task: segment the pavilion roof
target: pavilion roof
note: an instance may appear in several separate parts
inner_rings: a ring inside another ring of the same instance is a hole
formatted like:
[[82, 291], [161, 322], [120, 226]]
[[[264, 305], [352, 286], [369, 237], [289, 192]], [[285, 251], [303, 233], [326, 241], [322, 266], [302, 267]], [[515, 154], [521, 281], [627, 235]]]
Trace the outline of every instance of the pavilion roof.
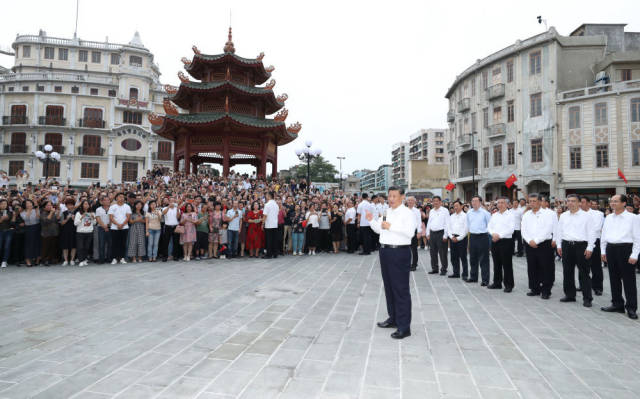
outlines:
[[225, 53], [213, 55], [203, 54], [194, 54], [193, 58], [189, 64], [185, 65], [185, 70], [196, 79], [202, 79], [203, 75], [203, 67], [208, 66], [224, 65], [230, 63], [242, 67], [254, 69], [256, 82], [258, 84], [263, 83], [271, 77], [271, 73], [266, 70], [261, 59], [251, 59], [238, 56], [230, 52], [225, 52]]

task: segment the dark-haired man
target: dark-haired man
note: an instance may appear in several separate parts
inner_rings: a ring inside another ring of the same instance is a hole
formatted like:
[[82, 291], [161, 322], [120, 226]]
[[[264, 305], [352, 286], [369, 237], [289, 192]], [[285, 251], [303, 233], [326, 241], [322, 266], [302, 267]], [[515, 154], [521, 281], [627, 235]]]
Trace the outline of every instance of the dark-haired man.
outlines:
[[447, 277], [452, 278], [460, 278], [460, 264], [462, 264], [462, 279], [466, 281], [468, 277], [467, 250], [467, 236], [468, 230], [466, 213], [463, 210], [461, 201], [457, 200], [453, 204], [454, 213], [450, 217], [450, 223], [449, 236], [451, 248], [451, 256], [452, 274]]
[[493, 283], [487, 288], [492, 289], [501, 289], [504, 280], [504, 292], [510, 293], [514, 286], [512, 259], [513, 253], [513, 233], [515, 228], [513, 212], [508, 209], [508, 199], [500, 196], [497, 200], [497, 205], [498, 211], [492, 215], [488, 225], [488, 231], [491, 236], [492, 241], [491, 252], [493, 260], [494, 270], [494, 278]]
[[482, 198], [478, 196], [474, 196], [471, 201], [472, 207], [467, 213], [467, 223], [470, 235], [469, 250], [470, 275], [467, 282], [472, 283], [478, 282], [478, 265], [480, 267], [482, 286], [487, 286], [490, 278], [489, 261], [489, 256], [490, 238], [488, 232], [488, 224], [491, 216], [487, 210], [482, 207]]
[[384, 216], [374, 219], [371, 211], [367, 211], [365, 217], [370, 223], [372, 230], [380, 234], [380, 248], [379, 252], [381, 271], [384, 285], [388, 317], [386, 321], [377, 323], [380, 328], [398, 328], [390, 337], [397, 339], [402, 339], [411, 335], [410, 325], [411, 321], [411, 313], [410, 276], [411, 254], [410, 245], [417, 226], [413, 213], [403, 205], [404, 195], [404, 189], [390, 186], [388, 199], [389, 207]]
[[438, 257], [440, 257], [440, 275], [446, 275], [447, 271], [447, 241], [450, 215], [448, 209], [443, 208], [441, 197], [435, 195], [432, 200], [434, 208], [430, 211], [426, 229], [427, 238], [430, 246], [431, 268], [430, 274], [438, 274]]
[[604, 221], [604, 214], [599, 209], [597, 201], [593, 200], [590, 201], [587, 196], [580, 197], [581, 209], [586, 212], [591, 217], [593, 232], [595, 240], [591, 258], [588, 261], [589, 268], [591, 275], [592, 288], [596, 296], [601, 296], [603, 292], [603, 273], [601, 259], [600, 239], [602, 228]]
[[374, 210], [372, 205], [368, 202], [368, 194], [363, 192], [362, 196], [362, 200], [359, 205], [358, 203], [357, 210], [359, 225], [359, 231], [360, 241], [362, 244], [362, 252], [359, 253], [359, 255], [369, 255], [372, 249], [372, 232], [369, 221], [366, 217], [366, 213], [369, 212], [373, 214]]
[[265, 258], [269, 259], [272, 258], [277, 258], [279, 251], [278, 228], [278, 216], [280, 209], [274, 198], [274, 192], [268, 192], [266, 197], [267, 201], [264, 207], [263, 218], [266, 246], [266, 253]]
[[[601, 311], [624, 313], [626, 307], [629, 319], [637, 319], [637, 292], [635, 272], [635, 268], [640, 250], [640, 234], [637, 216], [626, 211], [627, 201], [626, 195], [620, 194], [613, 196], [610, 200], [610, 205], [613, 211], [605, 219], [602, 231], [601, 244], [602, 253], [601, 260], [608, 263], [612, 300], [612, 306], [602, 307]], [[623, 299], [622, 290], [624, 285], [625, 296]]]
[[542, 208], [542, 201], [538, 194], [533, 193], [528, 196], [530, 210], [524, 213], [522, 220], [521, 228], [522, 236], [526, 246], [526, 254], [529, 290], [526, 296], [533, 296], [542, 295], [543, 300], [550, 297], [554, 279], [555, 272], [554, 255], [552, 248], [553, 233], [558, 219], [552, 210]]

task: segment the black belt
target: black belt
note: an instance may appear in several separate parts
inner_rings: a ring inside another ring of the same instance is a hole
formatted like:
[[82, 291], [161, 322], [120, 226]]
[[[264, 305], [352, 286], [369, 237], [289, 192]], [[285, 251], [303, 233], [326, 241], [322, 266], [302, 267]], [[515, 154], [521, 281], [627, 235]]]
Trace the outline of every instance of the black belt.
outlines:
[[565, 243], [571, 245], [580, 245], [587, 244], [587, 241], [576, 241], [562, 240], [562, 244], [565, 245]]
[[471, 236], [485, 236], [489, 233], [470, 233]]
[[394, 245], [384, 244], [380, 244], [381, 248], [390, 249], [411, 248], [411, 245]]
[[440, 233], [442, 232], [443, 234], [444, 230], [443, 229], [441, 230], [436, 230], [438, 231], [432, 230], [429, 231], [432, 233]]
[[607, 243], [607, 247], [620, 247], [631, 246], [634, 244], [632, 243]]

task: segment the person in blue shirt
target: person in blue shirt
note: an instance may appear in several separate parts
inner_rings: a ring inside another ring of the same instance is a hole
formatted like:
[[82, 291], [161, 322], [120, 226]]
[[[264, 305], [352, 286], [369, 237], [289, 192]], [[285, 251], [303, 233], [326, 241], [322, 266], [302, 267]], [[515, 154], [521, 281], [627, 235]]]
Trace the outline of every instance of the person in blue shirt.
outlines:
[[467, 223], [470, 235], [469, 245], [470, 259], [470, 276], [467, 282], [471, 283], [478, 282], [478, 265], [480, 265], [481, 281], [481, 286], [487, 286], [490, 278], [489, 249], [490, 251], [490, 237], [488, 233], [488, 224], [491, 217], [490, 213], [482, 207], [482, 198], [479, 196], [474, 196], [471, 201], [472, 207], [467, 213]]

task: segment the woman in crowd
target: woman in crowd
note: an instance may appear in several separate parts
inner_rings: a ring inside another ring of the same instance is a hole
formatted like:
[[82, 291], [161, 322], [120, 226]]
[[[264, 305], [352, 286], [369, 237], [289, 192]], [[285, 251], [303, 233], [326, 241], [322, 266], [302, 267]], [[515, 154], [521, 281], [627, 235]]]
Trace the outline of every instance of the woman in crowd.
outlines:
[[128, 255], [131, 259], [133, 263], [142, 262], [142, 258], [146, 255], [146, 244], [145, 240], [146, 236], [146, 220], [142, 202], [138, 200], [134, 204], [132, 212], [129, 219], [129, 224], [130, 226], [128, 236]]
[[223, 218], [223, 214], [221, 208], [221, 204], [216, 201], [214, 205], [213, 209], [209, 208], [209, 257], [218, 258], [219, 234], [220, 229]]
[[197, 216], [198, 218], [198, 223], [196, 227], [196, 243], [195, 260], [207, 259], [208, 245], [209, 225], [208, 218], [209, 220], [208, 204], [202, 204], [201, 209]]
[[306, 218], [308, 234], [308, 243], [309, 255], [316, 255], [315, 251], [318, 244], [318, 237], [319, 219], [318, 214], [315, 209], [315, 204], [310, 204], [309, 211], [305, 214]]
[[75, 215], [74, 221], [74, 225], [76, 229], [76, 242], [78, 254], [79, 265], [80, 267], [88, 265], [89, 252], [92, 248], [93, 232], [96, 221], [95, 214], [91, 210], [89, 202], [86, 200], [82, 200]]
[[14, 229], [11, 241], [11, 248], [10, 252], [9, 263], [21, 266], [24, 258], [24, 234], [25, 224], [21, 217], [22, 209], [20, 202], [16, 198], [12, 203], [12, 209], [15, 215]]
[[239, 257], [243, 257], [245, 251], [247, 238], [248, 226], [248, 222], [247, 215], [249, 210], [247, 206], [244, 201], [240, 201], [239, 209], [240, 209], [242, 216], [240, 220], [240, 227], [238, 239], [238, 243], [240, 247], [239, 253]]
[[246, 248], [248, 249], [250, 258], [259, 256], [259, 250], [263, 247], [264, 237], [264, 232], [262, 226], [263, 213], [260, 209], [260, 205], [258, 201], [254, 201], [252, 204], [252, 209], [246, 215], [248, 225], [247, 230]]
[[331, 220], [330, 231], [333, 248], [333, 253], [339, 253], [340, 245], [343, 238], [343, 233], [342, 229], [343, 223], [342, 224], [343, 216], [341, 212], [340, 212], [338, 204], [334, 203], [331, 214]]
[[302, 213], [300, 205], [296, 205], [294, 209], [294, 215], [292, 221], [292, 247], [293, 255], [302, 255], [303, 253], [305, 227], [306, 225], [306, 219], [304, 214]]
[[56, 263], [58, 255], [58, 246], [59, 226], [58, 222], [59, 208], [54, 209], [51, 201], [45, 199], [40, 214], [41, 233], [42, 241], [42, 258], [45, 266], [50, 266], [51, 263]]
[[0, 251], [2, 251], [2, 260], [1, 267], [3, 268], [7, 267], [7, 263], [9, 259], [13, 232], [15, 228], [16, 214], [8, 208], [8, 201], [5, 199], [0, 199]]
[[75, 205], [75, 201], [71, 198], [67, 198], [64, 203], [64, 208], [66, 208], [62, 213], [60, 217], [60, 233], [59, 240], [64, 262], [63, 261], [63, 266], [71, 265], [75, 265], [76, 249], [76, 226], [74, 225]]
[[196, 241], [196, 229], [195, 227], [198, 220], [197, 214], [194, 210], [192, 203], [187, 203], [184, 208], [184, 212], [181, 217], [180, 224], [183, 228], [184, 232], [180, 234], [180, 242], [183, 247], [184, 256], [183, 261], [190, 261], [193, 246]]
[[148, 212], [145, 213], [146, 231], [146, 236], [148, 241], [147, 246], [147, 255], [150, 262], [156, 262], [158, 254], [158, 246], [161, 233], [161, 222], [162, 216], [161, 211], [157, 208], [157, 204], [156, 200], [151, 200], [148, 204]]
[[23, 204], [24, 209], [20, 215], [25, 225], [25, 238], [24, 255], [27, 268], [39, 264], [41, 259], [41, 235], [40, 212], [34, 205], [34, 202], [30, 199], [26, 199]]

